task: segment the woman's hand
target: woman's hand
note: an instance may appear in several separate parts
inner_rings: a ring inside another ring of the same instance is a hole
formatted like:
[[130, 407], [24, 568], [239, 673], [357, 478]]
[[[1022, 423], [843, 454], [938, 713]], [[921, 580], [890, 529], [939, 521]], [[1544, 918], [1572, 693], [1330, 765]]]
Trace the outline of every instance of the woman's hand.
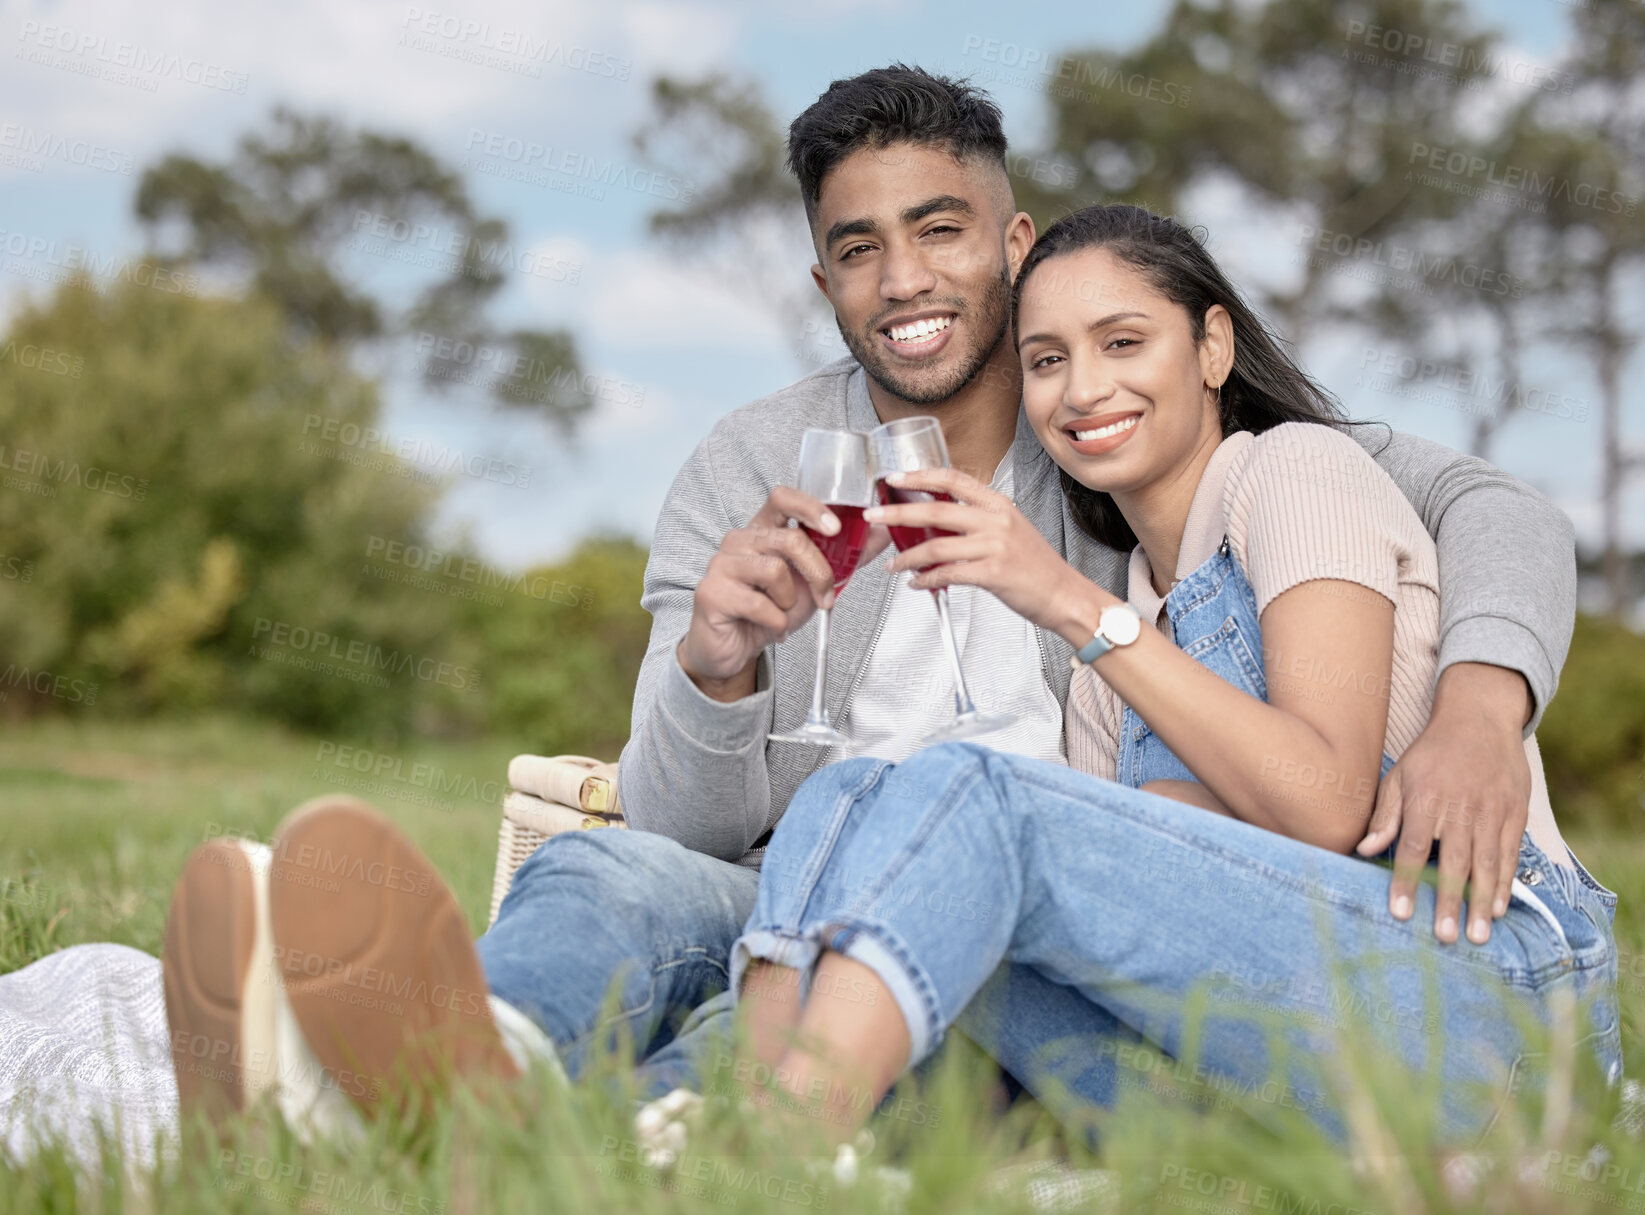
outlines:
[[878, 526], [941, 529], [952, 534], [935, 538], [899, 554], [889, 567], [894, 571], [920, 569], [909, 587], [932, 590], [953, 585], [972, 585], [987, 590], [1019, 614], [1042, 628], [1057, 628], [1056, 611], [1076, 589], [1088, 592], [1095, 587], [1064, 560], [1009, 499], [956, 469], [933, 469], [893, 474], [886, 481], [899, 489], [947, 493], [954, 502], [935, 501], [876, 507], [866, 512], [865, 519]]

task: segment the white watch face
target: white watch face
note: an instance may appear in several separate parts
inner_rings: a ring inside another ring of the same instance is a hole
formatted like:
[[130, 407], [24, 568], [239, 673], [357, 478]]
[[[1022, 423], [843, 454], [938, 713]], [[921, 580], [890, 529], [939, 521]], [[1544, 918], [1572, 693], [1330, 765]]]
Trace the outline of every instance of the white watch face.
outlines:
[[1124, 646], [1133, 643], [1140, 634], [1140, 618], [1134, 610], [1122, 605], [1113, 605], [1103, 610], [1099, 618], [1099, 632], [1114, 646]]

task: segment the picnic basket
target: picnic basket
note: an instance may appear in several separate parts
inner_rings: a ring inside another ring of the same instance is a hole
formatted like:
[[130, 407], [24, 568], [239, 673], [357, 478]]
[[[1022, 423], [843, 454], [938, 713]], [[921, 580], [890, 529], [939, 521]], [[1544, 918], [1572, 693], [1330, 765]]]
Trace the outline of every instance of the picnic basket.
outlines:
[[502, 902], [520, 865], [550, 836], [575, 830], [627, 828], [617, 791], [617, 765], [574, 754], [551, 757], [521, 755], [509, 764], [509, 789], [504, 799], [489, 923], [495, 923]]

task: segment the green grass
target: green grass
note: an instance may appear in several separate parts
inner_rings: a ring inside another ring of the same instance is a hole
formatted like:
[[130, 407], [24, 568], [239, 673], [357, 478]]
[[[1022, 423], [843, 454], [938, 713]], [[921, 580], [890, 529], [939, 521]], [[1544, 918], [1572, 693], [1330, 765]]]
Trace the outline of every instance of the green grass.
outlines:
[[[477, 933], [486, 923], [500, 809], [464, 792], [501, 793], [511, 752], [507, 746], [440, 746], [374, 750], [353, 739], [305, 737], [224, 717], [181, 725], [43, 723], [0, 733], [0, 880], [24, 884], [52, 903], [51, 940], [55, 946], [91, 941], [116, 941], [157, 954], [171, 885], [189, 851], [210, 835], [232, 833], [267, 838], [292, 806], [323, 792], [355, 791], [390, 814], [441, 866]], [[18, 950], [10, 936], [0, 939], [0, 974], [39, 956]], [[440, 773], [449, 793], [410, 773], [421, 763]], [[347, 761], [361, 755], [366, 757], [364, 774]], [[396, 765], [377, 776], [379, 758]]]
[[[873, 1125], [880, 1139], [872, 1158], [908, 1170], [914, 1187], [901, 1202], [872, 1179], [846, 1191], [807, 1165], [823, 1148], [720, 1101], [678, 1172], [661, 1175], [634, 1162], [621, 1059], [569, 1092], [546, 1078], [500, 1093], [462, 1093], [426, 1119], [373, 1124], [363, 1143], [298, 1146], [283, 1127], [258, 1117], [235, 1126], [227, 1143], [210, 1142], [190, 1127], [182, 1156], [150, 1180], [128, 1181], [112, 1157], [101, 1180], [78, 1178], [61, 1152], [0, 1166], [0, 1212], [90, 1210], [367, 1212], [761, 1210], [1013, 1211], [1030, 1209], [1020, 1186], [996, 1194], [988, 1183], [1003, 1167], [1067, 1155], [1077, 1167], [1110, 1169], [1116, 1190], [1087, 1198], [1082, 1209], [1401, 1213], [1409, 1211], [1556, 1212], [1645, 1208], [1645, 1142], [1611, 1126], [1616, 1101], [1582, 1067], [1558, 1069], [1553, 1094], [1575, 1089], [1575, 1112], [1532, 1092], [1512, 1103], [1484, 1148], [1492, 1169], [1465, 1200], [1446, 1190], [1441, 1155], [1428, 1145], [1422, 1080], [1345, 1050], [1341, 1097], [1355, 1113], [1353, 1152], [1340, 1152], [1284, 1105], [1194, 1112], [1140, 1088], [1101, 1122], [1102, 1149], [1093, 1157], [1031, 1101], [1004, 1110], [990, 1066], [963, 1047]], [[378, 781], [360, 792], [396, 819], [445, 872], [477, 934], [486, 921], [499, 808], [472, 793], [494, 793], [511, 752], [507, 745], [424, 745], [372, 754], [364, 766], [429, 764], [459, 791], [448, 794], [390, 776], [372, 779], [334, 762], [345, 739], [309, 738], [220, 716], [186, 724], [85, 724], [57, 721], [9, 727], [0, 738], [0, 974], [75, 942], [118, 941], [157, 954], [170, 886], [190, 848], [225, 829], [266, 838], [292, 805], [360, 778]], [[1623, 959], [1622, 1006], [1629, 1075], [1645, 1075], [1635, 1044], [1645, 1008], [1645, 928], [1645, 837], [1592, 833], [1567, 823], [1571, 844], [1622, 900], [1616, 928]], [[1596, 1143], [1605, 1145], [1608, 1160], [1583, 1163]]]

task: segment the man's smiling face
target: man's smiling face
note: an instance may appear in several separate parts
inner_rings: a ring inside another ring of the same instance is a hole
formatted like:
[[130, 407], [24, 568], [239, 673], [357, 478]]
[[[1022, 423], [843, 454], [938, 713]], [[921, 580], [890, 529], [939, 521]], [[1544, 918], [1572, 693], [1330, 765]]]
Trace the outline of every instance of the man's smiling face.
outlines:
[[1003, 339], [1008, 326], [1010, 280], [1027, 247], [1008, 261], [1006, 231], [1014, 209], [1004, 168], [981, 156], [958, 159], [943, 148], [896, 142], [886, 147], [861, 149], [841, 161], [822, 182], [812, 226], [820, 260], [813, 277], [833, 305], [843, 341], [883, 390], [911, 404], [930, 406], [948, 400], [974, 379]]

